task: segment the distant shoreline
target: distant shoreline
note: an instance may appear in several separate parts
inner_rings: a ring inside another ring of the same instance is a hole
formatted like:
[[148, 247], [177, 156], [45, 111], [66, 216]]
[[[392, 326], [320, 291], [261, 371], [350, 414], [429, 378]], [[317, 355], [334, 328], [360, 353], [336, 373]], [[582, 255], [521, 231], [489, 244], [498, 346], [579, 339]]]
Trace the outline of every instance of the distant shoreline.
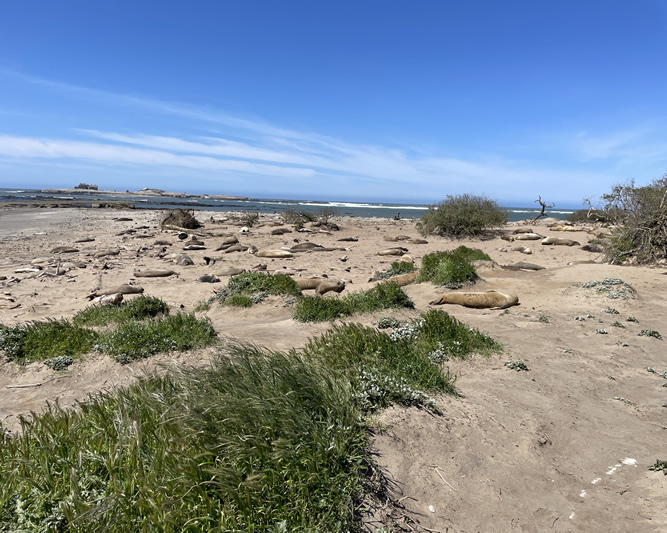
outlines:
[[38, 192], [45, 194], [70, 194], [93, 195], [126, 196], [154, 197], [185, 198], [203, 199], [238, 200], [253, 201], [253, 198], [241, 196], [223, 195], [209, 195], [205, 194], [201, 195], [166, 191], [149, 188], [137, 191], [117, 191], [89, 189], [67, 188], [59, 188], [55, 189], [42, 189]]

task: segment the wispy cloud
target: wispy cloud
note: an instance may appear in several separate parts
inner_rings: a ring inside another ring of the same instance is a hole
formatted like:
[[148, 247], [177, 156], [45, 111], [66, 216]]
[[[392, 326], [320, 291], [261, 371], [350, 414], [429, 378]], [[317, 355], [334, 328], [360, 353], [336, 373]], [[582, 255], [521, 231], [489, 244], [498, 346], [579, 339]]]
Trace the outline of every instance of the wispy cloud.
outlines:
[[[328, 194], [344, 189], [348, 198], [356, 191], [360, 198], [406, 198], [436, 201], [448, 194], [467, 192], [486, 194], [499, 199], [547, 197], [565, 198], [589, 196], [592, 191], [606, 190], [611, 176], [607, 170], [574, 171], [552, 161], [534, 161], [510, 158], [495, 154], [466, 159], [450, 155], [445, 148], [436, 153], [433, 149], [393, 148], [370, 143], [360, 144], [321, 134], [281, 127], [255, 117], [240, 117], [218, 110], [185, 103], [168, 102], [146, 96], [119, 94], [3, 71], [28, 83], [104, 105], [111, 109], [132, 109], [136, 112], [127, 114], [127, 127], [124, 132], [106, 131], [103, 127], [65, 131], [56, 136], [19, 136], [0, 132], [0, 157], [39, 161], [45, 160], [103, 165], [107, 171], [114, 167], [150, 169], [167, 172], [171, 169], [192, 169], [214, 178], [251, 176], [257, 191], [270, 182], [274, 190], [282, 188], [286, 195], [308, 183], [310, 193]], [[598, 136], [583, 133], [563, 143], [562, 156], [573, 147], [579, 159], [587, 161], [630, 160], [642, 156], [664, 161], [667, 149], [658, 143], [641, 144], [649, 133], [644, 127], [616, 135]], [[172, 131], [218, 131], [216, 135], [196, 136], [191, 134], [155, 135], [145, 114], [156, 114], [175, 118]], [[566, 191], [564, 183], [574, 184]]]

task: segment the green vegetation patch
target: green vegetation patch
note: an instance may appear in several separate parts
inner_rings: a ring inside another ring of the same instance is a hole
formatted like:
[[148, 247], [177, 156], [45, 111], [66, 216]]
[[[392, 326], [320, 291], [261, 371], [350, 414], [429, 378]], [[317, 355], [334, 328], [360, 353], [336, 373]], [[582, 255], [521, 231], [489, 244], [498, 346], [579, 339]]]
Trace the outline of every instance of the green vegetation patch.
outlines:
[[141, 320], [155, 317], [159, 315], [167, 315], [169, 311], [168, 305], [160, 299], [155, 297], [142, 296], [137, 297], [123, 302], [119, 305], [94, 305], [90, 306], [76, 314], [74, 318], [74, 324], [90, 326], [102, 326], [112, 323], [119, 323], [131, 320]]
[[372, 281], [376, 281], [388, 279], [395, 276], [407, 273], [414, 272], [416, 269], [412, 263], [407, 262], [403, 261], [393, 262], [390, 268], [384, 270], [376, 273], [376, 275], [372, 279]]
[[667, 475], [667, 461], [656, 460], [656, 463], [648, 468], [649, 470], [656, 471], [661, 471], [664, 473], [663, 474]]
[[507, 211], [501, 208], [496, 202], [485, 197], [467, 194], [452, 196], [448, 194], [447, 199], [438, 204], [430, 206], [428, 211], [417, 224], [417, 230], [423, 235], [438, 235], [457, 238], [472, 237], [480, 235], [489, 229], [506, 224], [508, 217]]
[[0, 349], [9, 360], [19, 363], [28, 363], [34, 361], [41, 361], [62, 355], [75, 356], [91, 351], [98, 338], [99, 334], [94, 331], [84, 328], [65, 320], [49, 320], [41, 322], [36, 322], [8, 327], [0, 324]]
[[[275, 531], [359, 531], [361, 527], [356, 511], [365, 493], [386, 491], [386, 483], [379, 473], [369, 449], [367, 413], [393, 401], [436, 409], [429, 395], [454, 392], [454, 378], [431, 360], [424, 347], [443, 340], [441, 327], [427, 328], [443, 319], [423, 315], [415, 343], [394, 339], [378, 330], [357, 325], [338, 325], [300, 350], [273, 353], [250, 345], [225, 345], [207, 368], [174, 367], [164, 376], [140, 380], [129, 387], [95, 395], [72, 411], [51, 404], [43, 414], [22, 421], [22, 433], [0, 444], [0, 530], [53, 531]], [[459, 323], [460, 334], [469, 329]]]
[[521, 371], [529, 371], [529, 369], [525, 363], [524, 361], [518, 360], [516, 361], [509, 361], [504, 364], [504, 366], [505, 366], [512, 370]]
[[173, 351], [183, 351], [203, 347], [215, 342], [217, 335], [209, 320], [205, 318], [199, 319], [193, 314], [179, 313], [157, 320], [150, 320], [145, 322], [131, 321], [123, 323], [115, 330], [105, 334], [100, 338], [95, 348], [99, 351], [109, 355], [122, 364], [126, 364], [136, 359], [145, 358], [158, 353]]
[[[267, 295], [296, 296], [302, 294], [296, 282], [290, 276], [283, 274], [278, 274], [274, 275], [261, 272], [247, 272], [231, 277], [226, 287], [217, 292], [214, 298], [221, 304], [226, 304], [228, 299], [235, 296], [242, 295], [250, 298], [251, 303], [258, 303], [265, 299]], [[227, 304], [244, 307], [248, 307], [246, 299], [240, 298], [234, 298], [235, 303]], [[242, 301], [244, 305], [239, 305]]]
[[618, 278], [605, 278], [600, 281], [590, 281], [582, 284], [581, 288], [594, 288], [596, 293], [605, 294], [610, 299], [627, 299], [629, 294], [634, 294], [634, 290], [630, 285]]
[[357, 313], [366, 313], [393, 308], [414, 308], [414, 303], [397, 284], [390, 281], [380, 283], [371, 289], [363, 292], [348, 294], [341, 298], [324, 298], [320, 296], [303, 296], [297, 300], [293, 314], [294, 319], [301, 322], [314, 322], [329, 321], [338, 318], [350, 316]]
[[225, 300], [224, 305], [234, 307], [238, 307], [247, 308], [252, 307], [253, 303], [253, 299], [248, 296], [240, 294], [235, 294], [230, 296]]
[[642, 329], [638, 334], [638, 336], [643, 336], [652, 337], [658, 339], [662, 339], [661, 335], [658, 331], [654, 330], [646, 329]]
[[430, 281], [438, 285], [443, 285], [452, 289], [457, 289], [467, 284], [471, 284], [477, 281], [479, 277], [472, 262], [479, 260], [491, 261], [488, 255], [478, 250], [461, 246], [454, 250], [434, 252], [423, 257], [422, 264], [417, 282]]

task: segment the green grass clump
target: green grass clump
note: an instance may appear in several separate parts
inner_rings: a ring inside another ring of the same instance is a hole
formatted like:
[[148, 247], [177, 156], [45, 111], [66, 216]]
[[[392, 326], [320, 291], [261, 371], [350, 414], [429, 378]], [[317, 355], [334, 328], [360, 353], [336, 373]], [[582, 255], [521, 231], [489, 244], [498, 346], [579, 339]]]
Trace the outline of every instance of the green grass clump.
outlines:
[[207, 368], [177, 370], [163, 378], [152, 378], [112, 393], [97, 395], [72, 412], [54, 406], [30, 422], [23, 420], [23, 432], [0, 447], [0, 531], [342, 531], [354, 528], [354, 510], [363, 491], [364, 469], [372, 459], [367, 452], [367, 433], [355, 407], [349, 385], [322, 366], [295, 353], [268, 353], [252, 347], [230, 347]]
[[416, 270], [413, 264], [408, 262], [402, 261], [397, 262], [393, 262], [390, 268], [379, 272], [373, 277], [372, 281], [384, 280], [399, 275], [412, 272]]
[[652, 337], [658, 339], [662, 339], [661, 335], [658, 331], [654, 330], [646, 329], [642, 329], [638, 334], [638, 336], [643, 336]]
[[471, 284], [479, 279], [475, 268], [471, 261], [482, 260], [491, 260], [489, 256], [481, 251], [468, 248], [464, 246], [461, 246], [452, 251], [443, 251], [431, 253], [423, 257], [418, 282], [430, 281], [438, 285], [443, 285], [452, 289], [457, 289], [466, 284]]
[[123, 323], [115, 330], [103, 335], [97, 344], [96, 349], [109, 355], [122, 364], [126, 364], [134, 360], [148, 357], [157, 353], [173, 351], [184, 351], [209, 345], [215, 342], [217, 335], [208, 319], [197, 319], [194, 314], [179, 313], [159, 320], [152, 320], [144, 322], [132, 321]]
[[505, 366], [512, 370], [521, 371], [529, 371], [529, 369], [525, 363], [524, 361], [518, 360], [516, 361], [509, 361], [504, 364], [504, 366]]
[[[266, 351], [251, 345], [226, 344], [207, 367], [173, 367], [166, 375], [141, 380], [126, 388], [92, 396], [75, 410], [63, 410], [56, 404], [30, 419], [22, 419], [22, 431], [16, 437], [0, 440], [0, 530], [15, 531], [359, 531], [362, 527], [356, 512], [365, 493], [386, 490], [386, 481], [377, 473], [369, 447], [367, 413], [392, 401], [436, 409], [429, 395], [445, 392], [455, 393], [453, 377], [432, 361], [425, 347], [443, 339], [446, 312], [432, 311], [420, 317], [416, 343], [394, 339], [374, 328], [339, 324], [301, 350], [284, 353]], [[464, 324], [454, 328], [463, 336]]]
[[247, 308], [252, 307], [253, 303], [253, 299], [248, 296], [240, 294], [235, 294], [225, 299], [224, 305], [235, 307], [242, 307]]
[[500, 226], [506, 223], [508, 218], [508, 212], [501, 208], [496, 202], [485, 197], [467, 194], [453, 196], [448, 194], [447, 199], [438, 204], [430, 206], [428, 211], [417, 224], [417, 230], [423, 235], [437, 235], [457, 238], [472, 237], [482, 234], [488, 229]]
[[656, 463], [648, 468], [650, 470], [658, 472], [662, 470], [663, 474], [667, 475], [667, 461], [656, 460]]
[[155, 317], [159, 315], [167, 315], [169, 311], [168, 305], [160, 299], [155, 297], [141, 296], [123, 302], [119, 305], [96, 305], [90, 306], [75, 315], [74, 320], [75, 324], [91, 326], [102, 326], [111, 323], [119, 323], [131, 320], [141, 320]]
[[225, 304], [228, 299], [236, 295], [244, 295], [252, 298], [252, 303], [259, 303], [268, 295], [297, 296], [302, 293], [296, 282], [290, 276], [283, 274], [279, 274], [273, 275], [261, 272], [247, 272], [231, 277], [226, 287], [217, 292], [215, 298], [221, 304]]
[[96, 332], [71, 323], [65, 320], [48, 320], [43, 322], [36, 322], [8, 327], [0, 325], [0, 349], [9, 360], [20, 363], [27, 363], [33, 361], [40, 361], [63, 355], [76, 356], [91, 351], [98, 337]]
[[293, 314], [294, 319], [301, 322], [312, 322], [329, 321], [338, 318], [350, 316], [356, 313], [367, 313], [390, 308], [413, 308], [414, 304], [401, 288], [395, 283], [389, 282], [381, 282], [370, 290], [357, 293], [351, 293], [341, 298], [324, 298], [317, 296], [303, 296], [297, 300]]

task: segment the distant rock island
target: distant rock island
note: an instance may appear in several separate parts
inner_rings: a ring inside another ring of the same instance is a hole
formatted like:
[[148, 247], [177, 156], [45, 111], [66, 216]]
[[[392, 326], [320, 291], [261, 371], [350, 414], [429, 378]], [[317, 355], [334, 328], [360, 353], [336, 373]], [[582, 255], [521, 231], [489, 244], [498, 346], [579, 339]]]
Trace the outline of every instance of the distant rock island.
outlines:
[[140, 196], [175, 198], [209, 199], [232, 200], [252, 200], [252, 198], [240, 196], [220, 195], [210, 195], [206, 194], [196, 195], [192, 194], [166, 191], [155, 188], [146, 188], [136, 191], [119, 191], [99, 190], [98, 185], [90, 185], [85, 183], [81, 183], [73, 188], [53, 189], [42, 189], [41, 192], [45, 194], [88, 194], [129, 197]]

